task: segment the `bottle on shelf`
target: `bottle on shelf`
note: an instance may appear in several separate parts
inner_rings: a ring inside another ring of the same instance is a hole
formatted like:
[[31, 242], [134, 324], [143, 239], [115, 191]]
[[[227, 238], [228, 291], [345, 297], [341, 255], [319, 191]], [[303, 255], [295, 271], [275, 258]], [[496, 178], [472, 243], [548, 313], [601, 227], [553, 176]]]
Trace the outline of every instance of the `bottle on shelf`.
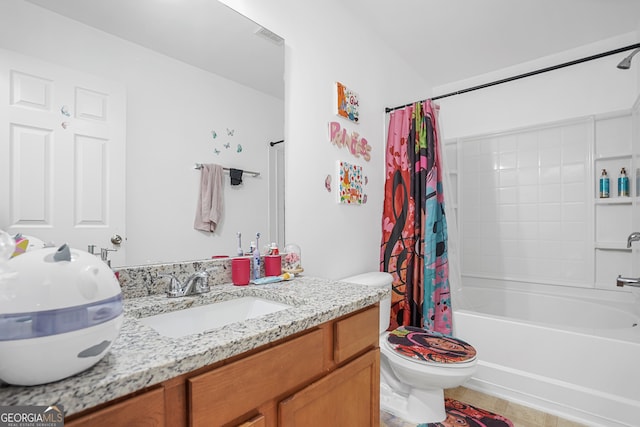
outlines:
[[602, 169], [601, 178], [600, 176], [599, 185], [599, 194], [600, 198], [608, 198], [609, 196], [609, 178], [607, 174], [606, 169]]
[[621, 197], [627, 197], [630, 195], [629, 188], [629, 179], [626, 173], [625, 167], [621, 167], [620, 175], [618, 179], [618, 196]]

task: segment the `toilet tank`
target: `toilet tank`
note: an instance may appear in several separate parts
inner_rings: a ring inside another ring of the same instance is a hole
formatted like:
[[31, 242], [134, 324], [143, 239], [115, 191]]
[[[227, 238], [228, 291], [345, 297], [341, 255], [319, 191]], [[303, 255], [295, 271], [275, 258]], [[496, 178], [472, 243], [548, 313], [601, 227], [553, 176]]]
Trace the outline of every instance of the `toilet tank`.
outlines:
[[[340, 281], [369, 286], [377, 288], [385, 288], [391, 290], [393, 280], [393, 276], [391, 274], [384, 272], [371, 272], [345, 278]], [[391, 297], [390, 294], [380, 301], [380, 307], [379, 330], [381, 334], [389, 328], [390, 320]]]

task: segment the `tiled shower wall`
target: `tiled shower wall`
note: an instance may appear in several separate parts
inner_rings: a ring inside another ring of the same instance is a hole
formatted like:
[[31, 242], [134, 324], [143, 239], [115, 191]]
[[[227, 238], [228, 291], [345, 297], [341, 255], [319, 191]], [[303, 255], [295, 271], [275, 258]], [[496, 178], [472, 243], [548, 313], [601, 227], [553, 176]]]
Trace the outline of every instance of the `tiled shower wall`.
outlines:
[[[630, 273], [630, 252], [623, 243], [624, 237], [631, 232], [631, 216], [632, 198], [621, 199], [613, 197], [603, 204], [596, 196], [599, 162], [605, 162], [610, 174], [612, 192], [615, 197], [616, 181], [621, 165], [631, 171], [631, 116], [628, 111], [605, 117], [592, 117], [536, 126], [502, 133], [465, 138], [444, 143], [454, 196], [460, 235], [462, 277], [476, 277], [509, 281], [615, 289], [615, 275]], [[630, 181], [635, 179], [630, 171]]]

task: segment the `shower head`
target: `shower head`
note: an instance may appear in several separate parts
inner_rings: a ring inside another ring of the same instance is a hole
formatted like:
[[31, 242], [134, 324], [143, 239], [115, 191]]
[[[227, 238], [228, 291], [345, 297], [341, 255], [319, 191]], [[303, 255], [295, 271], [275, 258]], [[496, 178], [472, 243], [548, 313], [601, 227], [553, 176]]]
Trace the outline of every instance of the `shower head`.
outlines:
[[634, 55], [640, 52], [640, 48], [637, 48], [630, 54], [621, 61], [617, 66], [617, 68], [627, 70], [625, 69], [629, 69], [631, 65], [631, 61]]

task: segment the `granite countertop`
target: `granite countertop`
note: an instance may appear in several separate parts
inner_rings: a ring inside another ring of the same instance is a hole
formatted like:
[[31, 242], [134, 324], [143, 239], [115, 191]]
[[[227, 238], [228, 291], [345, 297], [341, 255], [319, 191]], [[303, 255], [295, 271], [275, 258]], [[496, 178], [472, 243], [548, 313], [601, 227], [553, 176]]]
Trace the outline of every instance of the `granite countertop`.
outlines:
[[[228, 284], [214, 285], [209, 293], [181, 298], [171, 299], [163, 295], [153, 295], [124, 300], [125, 317], [120, 335], [104, 358], [88, 370], [60, 381], [38, 386], [0, 386], [0, 404], [4, 406], [62, 404], [67, 416], [144, 388], [286, 337], [376, 303], [388, 294], [389, 290], [310, 277], [299, 277], [285, 282], [238, 287]], [[286, 303], [294, 307], [242, 322], [233, 323], [211, 331], [178, 338], [166, 338], [140, 322], [138, 318], [234, 298], [239, 296], [255, 296]]]

